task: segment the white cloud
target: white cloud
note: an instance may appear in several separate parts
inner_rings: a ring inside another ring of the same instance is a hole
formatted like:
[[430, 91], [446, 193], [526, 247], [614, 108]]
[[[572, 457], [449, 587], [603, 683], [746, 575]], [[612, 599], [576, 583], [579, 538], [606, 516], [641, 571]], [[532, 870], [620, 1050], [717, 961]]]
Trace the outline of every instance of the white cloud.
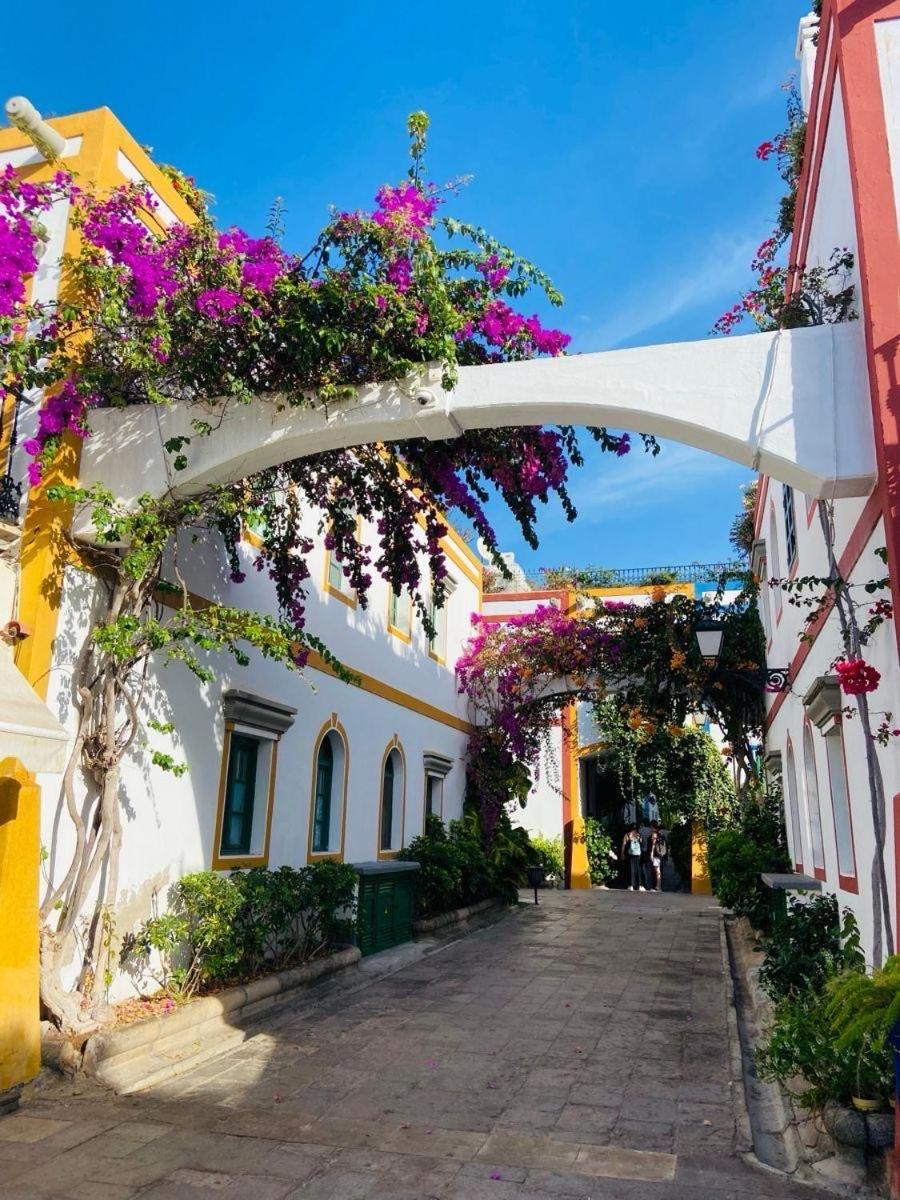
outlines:
[[[735, 481], [735, 508], [737, 504], [737, 485], [740, 477], [750, 478], [748, 472], [726, 459], [686, 445], [670, 442], [664, 443], [660, 454], [655, 458], [644, 452], [639, 441], [629, 456], [613, 460], [605, 455], [591, 460], [581, 472], [573, 472], [571, 492], [581, 522], [598, 523], [612, 516], [621, 517], [624, 510], [630, 516], [650, 508], [659, 508], [693, 496], [702, 497], [706, 489], [724, 482], [730, 475]], [[595, 462], [598, 469], [594, 474], [590, 469]]]
[[[761, 238], [730, 235], [715, 235], [709, 239], [706, 254], [698, 261], [695, 257], [668, 268], [655, 277], [638, 281], [618, 299], [615, 314], [597, 328], [591, 339], [598, 349], [611, 349], [653, 329], [682, 313], [714, 300], [724, 292], [731, 290], [738, 291], [742, 284], [749, 282], [749, 263]], [[759, 228], [764, 222], [747, 222], [748, 226]], [[709, 320], [710, 327], [718, 313]]]

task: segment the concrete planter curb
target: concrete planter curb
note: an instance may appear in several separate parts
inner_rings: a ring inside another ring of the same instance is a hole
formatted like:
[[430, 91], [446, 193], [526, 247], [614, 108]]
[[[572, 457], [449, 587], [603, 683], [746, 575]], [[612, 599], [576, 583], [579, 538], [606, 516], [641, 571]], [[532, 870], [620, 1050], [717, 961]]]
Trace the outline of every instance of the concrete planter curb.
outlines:
[[257, 1013], [289, 998], [291, 994], [323, 978], [356, 965], [361, 957], [358, 947], [346, 947], [327, 957], [252, 981], [200, 999], [164, 1015], [154, 1016], [133, 1024], [102, 1031], [90, 1037], [85, 1045], [82, 1062], [83, 1071], [121, 1094], [127, 1094], [147, 1088], [195, 1067], [244, 1041], [246, 1034], [242, 1024]]
[[498, 909], [504, 906], [504, 901], [498, 897], [494, 897], [429, 918], [413, 921], [413, 934], [416, 938], [430, 935], [449, 927], [464, 923], [491, 910]]

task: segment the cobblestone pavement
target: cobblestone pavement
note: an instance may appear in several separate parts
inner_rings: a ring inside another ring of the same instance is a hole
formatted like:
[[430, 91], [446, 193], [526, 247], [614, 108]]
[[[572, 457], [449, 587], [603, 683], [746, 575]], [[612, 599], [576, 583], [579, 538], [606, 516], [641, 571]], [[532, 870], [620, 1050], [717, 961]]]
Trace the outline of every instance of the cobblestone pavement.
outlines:
[[18, 1114], [0, 1120], [0, 1197], [69, 1200], [363, 1200], [566, 1200], [748, 1200], [755, 1197], [815, 1200], [820, 1193], [748, 1165], [739, 1157], [718, 910], [706, 897], [596, 892], [543, 893], [542, 903], [450, 944], [365, 988], [325, 987], [251, 1028], [240, 1047], [176, 1080], [136, 1096], [116, 1097], [84, 1081], [52, 1083], [32, 1096]]

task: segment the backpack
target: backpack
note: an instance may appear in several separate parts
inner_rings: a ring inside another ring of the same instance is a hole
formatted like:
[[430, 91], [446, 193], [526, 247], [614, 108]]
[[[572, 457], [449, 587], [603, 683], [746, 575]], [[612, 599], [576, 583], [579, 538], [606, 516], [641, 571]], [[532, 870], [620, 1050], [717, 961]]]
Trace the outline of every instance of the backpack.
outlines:
[[654, 851], [656, 857], [662, 859], [668, 856], [668, 846], [665, 838], [661, 835], [659, 835], [656, 841]]

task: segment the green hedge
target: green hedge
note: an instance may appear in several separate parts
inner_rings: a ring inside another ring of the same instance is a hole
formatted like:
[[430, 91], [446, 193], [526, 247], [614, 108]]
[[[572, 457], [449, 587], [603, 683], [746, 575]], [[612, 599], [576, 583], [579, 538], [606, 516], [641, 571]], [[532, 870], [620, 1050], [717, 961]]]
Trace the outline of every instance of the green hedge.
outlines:
[[476, 813], [467, 813], [461, 820], [453, 821], [447, 826], [435, 815], [427, 817], [425, 833], [414, 839], [398, 856], [402, 860], [419, 862], [421, 868], [416, 877], [416, 910], [419, 917], [430, 917], [488, 898], [499, 897], [515, 903], [526, 867], [533, 859], [527, 833], [523, 829], [513, 828], [508, 820], [498, 822], [489, 846], [485, 845]]
[[358, 875], [352, 865], [324, 862], [297, 869], [285, 866], [273, 871], [261, 868], [224, 875], [209, 870], [186, 875], [171, 887], [169, 911], [149, 920], [123, 948], [123, 961], [143, 961], [150, 967], [158, 957], [160, 985], [177, 998], [187, 998], [203, 988], [250, 979], [264, 972], [284, 969], [310, 960], [350, 937], [355, 916]]

